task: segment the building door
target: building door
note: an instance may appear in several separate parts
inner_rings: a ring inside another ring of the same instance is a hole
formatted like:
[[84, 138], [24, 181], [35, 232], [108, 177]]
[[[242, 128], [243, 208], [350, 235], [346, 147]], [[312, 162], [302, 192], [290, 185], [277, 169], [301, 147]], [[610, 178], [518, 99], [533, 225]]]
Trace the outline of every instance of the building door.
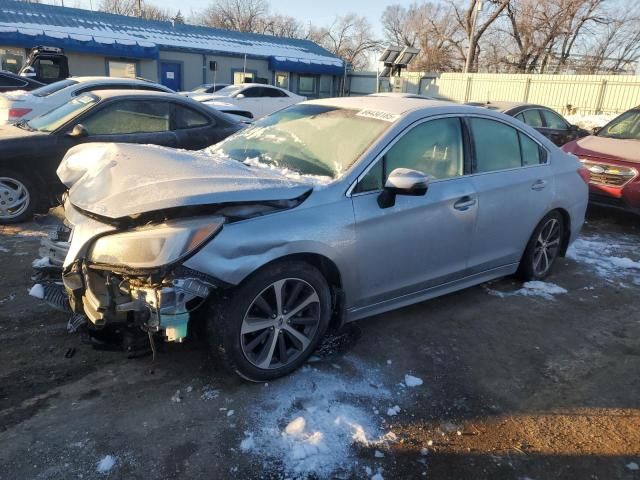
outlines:
[[182, 88], [182, 66], [180, 63], [172, 62], [160, 62], [160, 83], [165, 86], [175, 91], [180, 91]]

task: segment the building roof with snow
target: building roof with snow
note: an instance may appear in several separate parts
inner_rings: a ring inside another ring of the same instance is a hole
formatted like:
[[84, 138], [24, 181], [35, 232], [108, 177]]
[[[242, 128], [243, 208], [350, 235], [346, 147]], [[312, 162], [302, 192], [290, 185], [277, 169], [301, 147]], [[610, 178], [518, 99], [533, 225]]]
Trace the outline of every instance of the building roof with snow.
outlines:
[[160, 50], [167, 50], [224, 55], [245, 55], [249, 57], [268, 59], [271, 69], [302, 73], [341, 75], [345, 66], [342, 60], [310, 40], [294, 39], [224, 30], [207, 27], [174, 23], [170, 21], [157, 21], [80, 9], [10, 0], [0, 0], [0, 45], [9, 45], [30, 48], [37, 45], [54, 46], [81, 53], [88, 53], [135, 58], [158, 59]]

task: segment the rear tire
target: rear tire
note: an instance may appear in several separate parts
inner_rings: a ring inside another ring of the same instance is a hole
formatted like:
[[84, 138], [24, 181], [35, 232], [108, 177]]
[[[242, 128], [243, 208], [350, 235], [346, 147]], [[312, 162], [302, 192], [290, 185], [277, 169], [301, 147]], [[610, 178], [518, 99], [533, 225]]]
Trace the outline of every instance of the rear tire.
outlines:
[[314, 267], [304, 262], [281, 262], [263, 268], [236, 287], [226, 292], [222, 299], [210, 303], [207, 321], [208, 337], [213, 352], [222, 362], [227, 369], [248, 380], [258, 382], [267, 381], [289, 374], [301, 366], [314, 351], [327, 328], [331, 317], [331, 293], [325, 277]]
[[564, 236], [565, 225], [562, 215], [558, 212], [552, 211], [543, 218], [534, 231], [528, 243], [521, 260], [517, 274], [519, 278], [525, 281], [538, 280], [542, 280], [550, 274], [554, 263], [560, 253]]
[[39, 201], [39, 195], [33, 182], [25, 176], [20, 173], [10, 170], [0, 169], [0, 224], [9, 224], [20, 223], [31, 219]]

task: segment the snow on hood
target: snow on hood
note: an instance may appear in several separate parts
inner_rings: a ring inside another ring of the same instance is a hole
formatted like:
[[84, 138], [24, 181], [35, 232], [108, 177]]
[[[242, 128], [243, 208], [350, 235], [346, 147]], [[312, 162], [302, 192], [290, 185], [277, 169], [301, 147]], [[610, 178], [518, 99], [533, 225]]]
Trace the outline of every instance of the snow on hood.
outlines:
[[572, 153], [579, 156], [586, 156], [604, 159], [617, 159], [636, 163], [640, 163], [640, 141], [636, 140], [619, 139], [596, 136], [589, 136], [577, 140], [574, 144], [578, 147]]
[[288, 178], [277, 171], [251, 167], [231, 159], [202, 152], [190, 152], [149, 145], [92, 143], [77, 146], [68, 151], [57, 171], [58, 177], [69, 189], [69, 199], [72, 204], [84, 210], [113, 219], [170, 208], [233, 202], [253, 202], [294, 199], [313, 188], [304, 178]]

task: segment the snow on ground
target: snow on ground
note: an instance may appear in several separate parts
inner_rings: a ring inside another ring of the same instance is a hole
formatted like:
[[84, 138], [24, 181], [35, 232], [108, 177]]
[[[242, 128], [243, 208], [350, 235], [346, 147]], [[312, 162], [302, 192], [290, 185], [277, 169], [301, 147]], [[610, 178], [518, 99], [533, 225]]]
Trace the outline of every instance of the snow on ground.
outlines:
[[109, 473], [111, 469], [115, 466], [116, 462], [116, 458], [111, 455], [106, 455], [97, 463], [96, 470], [98, 473], [105, 474]]
[[259, 393], [255, 403], [259, 406], [248, 420], [249, 428], [240, 444], [240, 450], [257, 456], [263, 460], [265, 466], [283, 470], [286, 476], [305, 478], [311, 474], [324, 478], [332, 478], [342, 472], [352, 472], [358, 449], [384, 446], [395, 438], [393, 432], [385, 433], [381, 427], [382, 417], [373, 413], [370, 404], [389, 400], [395, 394], [380, 383], [377, 370], [345, 358], [346, 364], [339, 373], [334, 369], [322, 369], [307, 365], [297, 372], [270, 385]]
[[603, 126], [617, 116], [617, 114], [601, 114], [599, 115], [570, 115], [565, 117], [570, 123], [578, 126], [586, 130], [591, 130], [594, 128]]
[[628, 235], [597, 234], [593, 235], [582, 235], [572, 244], [567, 253], [567, 258], [585, 264], [606, 281], [610, 283], [619, 283], [620, 279], [629, 278], [635, 285], [640, 285], [640, 249], [637, 237]]
[[9, 249], [4, 247], [0, 246], [0, 253], [9, 253], [10, 251]]
[[45, 293], [44, 288], [42, 284], [34, 284], [31, 288], [28, 293], [29, 295], [39, 299], [44, 299]]
[[485, 288], [489, 294], [502, 298], [517, 296], [540, 297], [549, 300], [553, 300], [555, 295], [567, 293], [567, 290], [553, 283], [540, 281], [530, 281], [524, 283], [520, 289], [513, 291], [505, 292], [486, 287]]
[[47, 256], [39, 258], [38, 258], [32, 261], [32, 268], [45, 268], [50, 267], [52, 266], [50, 260], [51, 259]]
[[411, 375], [410, 374], [406, 374], [404, 380], [405, 385], [408, 387], [412, 387], [421, 386], [423, 383], [422, 379], [419, 378]]

